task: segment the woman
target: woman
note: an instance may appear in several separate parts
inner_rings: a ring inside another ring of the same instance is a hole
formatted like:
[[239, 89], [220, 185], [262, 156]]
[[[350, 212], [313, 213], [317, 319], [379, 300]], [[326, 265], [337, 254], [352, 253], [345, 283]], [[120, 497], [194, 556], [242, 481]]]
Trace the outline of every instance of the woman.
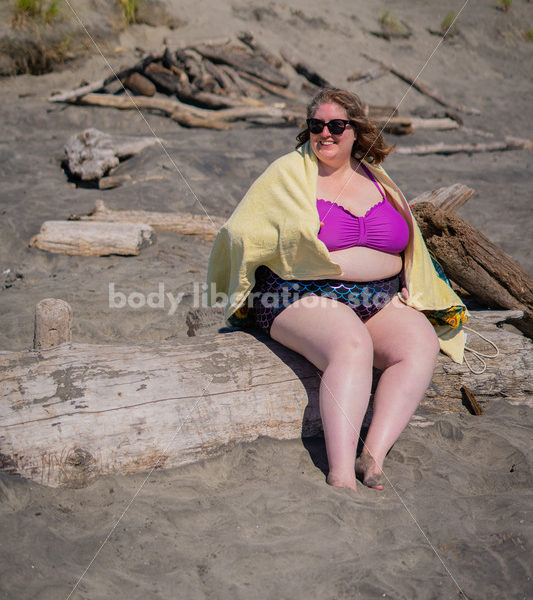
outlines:
[[[275, 162], [254, 184], [218, 235], [211, 255], [208, 277], [211, 294], [223, 291], [229, 295], [226, 318], [245, 317], [253, 305], [256, 322], [278, 342], [303, 355], [322, 372], [319, 400], [329, 466], [328, 484], [356, 490], [356, 471], [366, 486], [382, 490], [382, 467], [386, 455], [405, 427], [429, 386], [440, 347], [461, 363], [465, 337], [459, 326], [465, 319], [465, 307], [447, 284], [439, 278], [403, 196], [378, 165], [392, 149], [366, 117], [358, 97], [349, 92], [336, 89], [321, 90], [308, 107], [307, 129], [298, 136], [298, 149]], [[373, 365], [383, 371], [374, 395], [373, 417], [360, 457], [355, 461], [360, 430], [370, 397]]]

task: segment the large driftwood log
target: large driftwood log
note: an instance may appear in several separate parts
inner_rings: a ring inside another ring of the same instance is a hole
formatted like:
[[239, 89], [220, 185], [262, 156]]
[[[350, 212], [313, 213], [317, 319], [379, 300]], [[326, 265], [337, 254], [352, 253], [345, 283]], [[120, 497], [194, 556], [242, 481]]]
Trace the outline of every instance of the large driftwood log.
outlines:
[[106, 94], [89, 94], [81, 99], [79, 103], [113, 107], [125, 110], [144, 108], [158, 110], [165, 112], [182, 125], [222, 129], [226, 129], [230, 127], [229, 123], [233, 121], [267, 117], [281, 119], [285, 122], [293, 122], [302, 117], [300, 111], [279, 106], [269, 106], [253, 101], [259, 106], [244, 105], [215, 111], [188, 106], [178, 101], [164, 98], [154, 98], [136, 97], [134, 100], [126, 97], [119, 97]]
[[108, 208], [104, 201], [97, 200], [93, 209], [87, 216], [72, 216], [69, 220], [79, 221], [130, 223], [144, 223], [150, 225], [155, 231], [168, 232], [173, 232], [185, 235], [197, 235], [206, 240], [213, 240], [225, 221], [224, 218], [214, 216], [193, 214], [184, 212], [174, 213], [139, 210], [115, 210]]
[[[153, 347], [68, 344], [44, 351], [10, 352], [0, 353], [0, 449], [7, 469], [48, 485], [82, 486], [98, 475], [117, 472], [124, 473], [181, 465], [220, 453], [227, 444], [252, 440], [265, 435], [280, 439], [297, 438], [317, 433], [320, 428], [317, 394], [320, 379], [316, 369], [302, 357], [268, 339], [259, 340], [244, 331], [191, 338], [188, 343]], [[432, 382], [417, 418], [427, 421], [440, 413], [452, 410], [467, 412], [461, 403], [461, 387], [466, 385], [482, 404], [505, 398], [513, 402], [530, 405], [533, 388], [531, 340], [495, 325], [510, 315], [505, 312], [482, 312], [472, 318], [472, 326], [499, 345], [501, 355], [490, 362], [486, 373], [477, 376], [444, 356], [439, 359]]]
[[417, 204], [424, 202], [428, 202], [437, 207], [449, 213], [454, 213], [461, 206], [474, 194], [474, 190], [460, 183], [449, 186], [439, 188], [435, 190], [424, 192], [408, 202], [412, 208]]
[[533, 149], [533, 141], [508, 136], [502, 141], [484, 143], [472, 143], [450, 144], [441, 142], [433, 144], [399, 147], [395, 151], [400, 154], [411, 155], [417, 155], [438, 154], [447, 155], [464, 152], [469, 153], [489, 152], [504, 151], [522, 149]]
[[533, 333], [533, 278], [524, 271], [517, 262], [495, 245], [478, 230], [456, 215], [450, 214], [428, 203], [423, 202], [415, 204], [413, 211], [429, 249], [442, 265], [449, 278], [459, 285], [485, 306], [491, 307], [524, 310], [524, 318], [515, 325], [530, 337]]
[[69, 221], [48, 221], [43, 223], [39, 233], [31, 238], [29, 245], [49, 252], [85, 256], [104, 256], [114, 254], [130, 256], [139, 254], [140, 250], [146, 246], [151, 244], [154, 231], [147, 223], [116, 223]]

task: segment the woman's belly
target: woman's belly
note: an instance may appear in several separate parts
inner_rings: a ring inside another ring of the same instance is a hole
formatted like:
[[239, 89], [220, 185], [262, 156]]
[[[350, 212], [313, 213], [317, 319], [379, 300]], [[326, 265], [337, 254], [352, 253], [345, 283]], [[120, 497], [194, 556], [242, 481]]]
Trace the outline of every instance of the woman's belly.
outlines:
[[350, 248], [330, 252], [330, 256], [332, 261], [340, 266], [342, 270], [342, 275], [336, 276], [337, 279], [349, 281], [359, 281], [363, 282], [386, 278], [398, 274], [402, 269], [403, 263], [401, 255], [397, 254], [391, 254], [365, 247], [359, 246], [355, 246]]

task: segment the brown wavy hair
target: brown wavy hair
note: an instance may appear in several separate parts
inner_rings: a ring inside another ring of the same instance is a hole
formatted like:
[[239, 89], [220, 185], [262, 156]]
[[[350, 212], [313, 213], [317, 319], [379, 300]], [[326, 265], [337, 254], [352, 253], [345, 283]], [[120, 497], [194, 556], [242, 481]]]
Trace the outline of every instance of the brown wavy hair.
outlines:
[[[358, 160], [364, 159], [368, 162], [378, 164], [382, 162], [389, 153], [393, 151], [394, 147], [387, 144], [378, 128], [372, 123], [366, 114], [362, 102], [355, 93], [337, 88], [322, 88], [314, 97], [307, 107], [307, 118], [312, 118], [320, 106], [329, 102], [333, 102], [341, 106], [347, 112], [347, 118], [352, 125], [356, 134], [356, 139], [353, 145], [351, 155]], [[311, 138], [309, 129], [307, 127], [297, 135], [297, 149]]]

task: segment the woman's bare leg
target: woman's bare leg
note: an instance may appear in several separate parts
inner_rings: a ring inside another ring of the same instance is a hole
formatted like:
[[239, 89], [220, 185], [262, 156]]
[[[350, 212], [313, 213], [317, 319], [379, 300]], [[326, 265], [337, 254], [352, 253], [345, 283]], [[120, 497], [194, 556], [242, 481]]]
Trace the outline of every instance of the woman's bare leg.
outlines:
[[357, 315], [348, 307], [334, 300], [322, 297], [305, 297], [292, 304], [276, 317], [271, 328], [271, 337], [282, 344], [301, 354], [323, 372], [319, 392], [319, 401], [329, 466], [328, 484], [356, 489], [355, 470], [355, 459], [361, 424], [368, 405], [372, 381], [373, 348], [369, 332]]
[[365, 442], [365, 447], [357, 463], [357, 471], [363, 475], [365, 485], [382, 489], [381, 476], [383, 463], [387, 453], [403, 431], [424, 395], [431, 381], [439, 349], [439, 343], [433, 327], [423, 314], [395, 299], [365, 323], [372, 338], [374, 351], [374, 366], [383, 371], [374, 396], [373, 418]]

